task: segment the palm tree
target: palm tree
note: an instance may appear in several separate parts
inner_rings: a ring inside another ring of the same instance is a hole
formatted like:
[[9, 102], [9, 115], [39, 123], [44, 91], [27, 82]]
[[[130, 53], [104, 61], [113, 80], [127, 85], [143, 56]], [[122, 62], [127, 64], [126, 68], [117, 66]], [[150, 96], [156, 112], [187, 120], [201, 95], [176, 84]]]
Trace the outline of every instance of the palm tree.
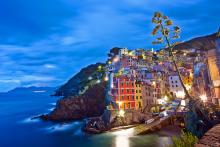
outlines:
[[184, 90], [186, 97], [187, 98], [191, 99], [191, 97], [183, 82], [180, 71], [179, 70], [173, 51], [174, 46], [178, 44], [178, 42], [173, 42], [172, 40], [179, 38], [180, 28], [177, 26], [173, 26], [173, 23], [171, 19], [159, 12], [155, 12], [152, 18], [152, 23], [156, 25], [155, 26], [152, 32], [152, 35], [157, 35], [156, 41], [151, 42], [154, 44], [160, 44], [164, 43], [165, 45], [165, 50], [168, 50], [170, 56], [176, 70], [182, 86]]

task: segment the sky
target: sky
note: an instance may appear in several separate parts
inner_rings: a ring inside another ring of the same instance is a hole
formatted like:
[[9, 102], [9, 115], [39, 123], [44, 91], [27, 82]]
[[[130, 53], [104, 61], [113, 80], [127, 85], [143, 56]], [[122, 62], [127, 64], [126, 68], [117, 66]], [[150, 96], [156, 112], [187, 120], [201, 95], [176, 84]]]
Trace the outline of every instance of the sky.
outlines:
[[159, 11], [169, 16], [182, 29], [181, 38], [182, 41], [195, 37], [210, 34], [216, 32], [220, 26], [220, 5], [218, 0], [186, 0], [182, 1], [178, 0], [87, 0], [0, 0], [1, 3], [0, 8], [0, 92], [7, 91], [16, 87], [25, 86], [58, 86], [63, 84], [83, 67], [98, 62], [103, 62], [106, 60], [108, 51], [113, 47], [127, 47], [131, 49], [138, 48], [150, 48], [154, 47], [151, 43], [153, 39], [151, 32], [153, 26], [151, 22], [151, 17], [155, 11]]

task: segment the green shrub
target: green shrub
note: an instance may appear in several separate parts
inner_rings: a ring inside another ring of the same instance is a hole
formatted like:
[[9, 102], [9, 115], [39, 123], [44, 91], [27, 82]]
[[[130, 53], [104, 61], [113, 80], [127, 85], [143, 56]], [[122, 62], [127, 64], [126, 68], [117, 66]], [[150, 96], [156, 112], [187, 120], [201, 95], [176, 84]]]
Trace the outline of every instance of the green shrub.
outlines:
[[173, 145], [170, 147], [194, 147], [194, 146], [198, 140], [198, 138], [191, 133], [189, 132], [183, 132], [183, 130], [180, 136], [181, 137], [172, 137]]

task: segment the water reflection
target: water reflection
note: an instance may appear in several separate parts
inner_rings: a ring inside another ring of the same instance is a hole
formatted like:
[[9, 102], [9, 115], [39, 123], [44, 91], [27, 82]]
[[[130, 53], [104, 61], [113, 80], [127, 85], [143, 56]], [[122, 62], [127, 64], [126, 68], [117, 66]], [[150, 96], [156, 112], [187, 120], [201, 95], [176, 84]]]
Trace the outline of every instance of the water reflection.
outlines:
[[134, 128], [130, 128], [130, 129], [123, 130], [115, 132], [113, 132], [113, 135], [115, 135], [115, 140], [114, 140], [115, 142], [114, 147], [130, 147], [130, 136], [131, 138], [134, 134]]

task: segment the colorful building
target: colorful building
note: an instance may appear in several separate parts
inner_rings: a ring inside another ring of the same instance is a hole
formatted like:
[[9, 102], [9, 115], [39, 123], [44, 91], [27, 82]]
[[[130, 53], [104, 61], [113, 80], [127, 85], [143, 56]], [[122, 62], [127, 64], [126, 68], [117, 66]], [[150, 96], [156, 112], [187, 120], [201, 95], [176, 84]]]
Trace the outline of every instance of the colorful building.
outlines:
[[148, 108], [149, 108], [155, 104], [156, 104], [157, 100], [153, 95], [154, 88], [151, 84], [147, 83], [143, 83], [142, 88], [142, 101], [143, 105], [142, 109], [144, 110]]
[[113, 80], [113, 87], [111, 89], [112, 96], [112, 100], [116, 105], [117, 103], [118, 109], [135, 109], [135, 89], [134, 84], [135, 86], [135, 80], [131, 78], [126, 77], [128, 76], [120, 75], [122, 76], [114, 77]]
[[135, 109], [138, 110], [142, 109], [143, 105], [142, 90], [142, 83], [140, 82], [135, 82], [135, 89], [134, 87], [135, 91], [135, 102], [136, 106], [135, 104]]

